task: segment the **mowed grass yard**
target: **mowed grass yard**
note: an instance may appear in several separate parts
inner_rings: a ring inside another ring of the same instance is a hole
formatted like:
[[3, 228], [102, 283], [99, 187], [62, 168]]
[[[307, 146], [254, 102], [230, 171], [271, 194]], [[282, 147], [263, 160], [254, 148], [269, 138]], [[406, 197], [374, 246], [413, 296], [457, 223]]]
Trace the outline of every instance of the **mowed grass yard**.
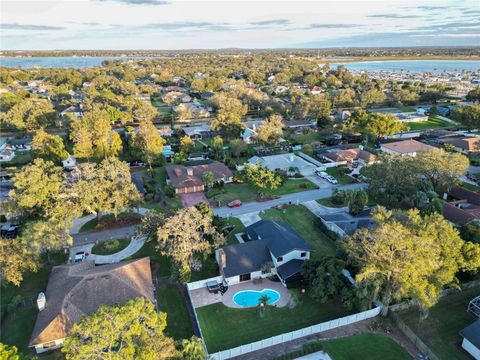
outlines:
[[346, 167], [342, 166], [338, 167], [326, 168], [326, 173], [332, 176], [337, 180], [339, 184], [350, 184], [356, 182], [353, 178], [345, 174]]
[[422, 321], [419, 320], [420, 316], [418, 310], [414, 309], [404, 311], [397, 313], [400, 317], [431, 349], [440, 359], [450, 360], [461, 359], [467, 359], [467, 357], [458, 347], [462, 340], [459, 331], [474, 322], [475, 318], [470, 314], [467, 313], [468, 302], [480, 293], [480, 287], [449, 295], [443, 298], [430, 310], [428, 318]]
[[271, 306], [267, 306], [264, 318], [260, 317], [258, 307], [252, 308], [238, 309], [226, 307], [222, 302], [195, 309], [197, 314], [208, 351], [212, 353], [246, 344], [330, 320], [345, 316], [349, 314], [338, 299], [332, 300], [324, 304], [318, 303], [305, 294], [298, 293], [301, 302], [292, 309], [288, 307], [278, 308]]
[[261, 218], [267, 220], [283, 221], [293, 227], [298, 233], [313, 249], [312, 257], [314, 258], [320, 256], [335, 256], [337, 252], [335, 242], [326, 236], [317, 225], [318, 218], [305, 207], [302, 205], [293, 205], [282, 209], [269, 209], [260, 213]]
[[367, 333], [359, 335], [322, 342], [324, 351], [334, 360], [349, 360], [353, 359], [358, 360], [409, 360], [413, 358], [409, 353], [393, 340], [383, 335]]
[[426, 121], [420, 122], [412, 122], [407, 124], [408, 128], [412, 131], [418, 131], [430, 129], [440, 128], [452, 126], [452, 123], [449, 122], [438, 118], [436, 117], [428, 117], [430, 118]]
[[160, 311], [167, 313], [167, 326], [166, 331], [167, 335], [172, 337], [176, 340], [190, 338], [193, 334], [193, 324], [188, 312], [184, 297], [177, 286], [172, 284], [162, 285], [157, 287], [156, 292], [158, 307]]
[[[219, 189], [215, 188], [207, 191], [207, 198], [216, 202], [220, 202], [220, 206], [224, 206], [234, 200], [240, 200], [243, 202], [249, 202], [257, 200], [258, 191], [249, 184], [245, 183], [232, 183], [230, 184], [226, 184], [223, 189]], [[267, 196], [280, 196], [293, 193], [316, 189], [319, 188], [313, 183], [305, 178], [300, 178], [296, 179], [292, 178], [286, 180], [282, 186], [274, 190], [266, 190], [262, 192]]]

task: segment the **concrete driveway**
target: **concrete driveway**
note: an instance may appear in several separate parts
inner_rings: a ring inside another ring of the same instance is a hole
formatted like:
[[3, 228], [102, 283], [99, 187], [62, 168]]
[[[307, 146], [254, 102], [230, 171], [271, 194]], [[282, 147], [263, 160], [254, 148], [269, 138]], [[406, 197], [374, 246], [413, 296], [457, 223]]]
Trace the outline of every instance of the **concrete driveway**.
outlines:
[[253, 213], [242, 214], [237, 216], [243, 224], [246, 227], [257, 222], [261, 220], [261, 217], [259, 216], [259, 212], [251, 212]]
[[208, 201], [203, 192], [193, 192], [195, 193], [178, 194], [178, 196], [182, 202], [183, 206], [186, 207], [190, 207], [202, 202], [208, 202]]

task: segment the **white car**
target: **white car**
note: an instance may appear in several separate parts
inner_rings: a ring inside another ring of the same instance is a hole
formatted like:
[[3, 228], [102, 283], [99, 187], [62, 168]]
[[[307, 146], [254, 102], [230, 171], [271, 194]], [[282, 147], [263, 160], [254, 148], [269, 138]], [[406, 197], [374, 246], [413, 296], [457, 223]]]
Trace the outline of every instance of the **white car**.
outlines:
[[74, 257], [74, 262], [76, 263], [85, 261], [86, 257], [86, 256], [85, 252], [77, 252]]

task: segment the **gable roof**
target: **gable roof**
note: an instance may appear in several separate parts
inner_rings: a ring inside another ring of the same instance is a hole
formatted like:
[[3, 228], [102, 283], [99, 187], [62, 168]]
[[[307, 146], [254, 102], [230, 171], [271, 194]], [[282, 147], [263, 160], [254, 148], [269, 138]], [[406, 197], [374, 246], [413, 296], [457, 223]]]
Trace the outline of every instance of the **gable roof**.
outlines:
[[351, 148], [353, 149], [348, 149], [330, 153], [328, 152], [322, 155], [336, 162], [343, 161], [351, 161], [361, 159], [368, 163], [375, 162], [376, 156], [367, 151], [356, 148]]
[[480, 137], [450, 137], [452, 138], [447, 138], [439, 140], [440, 143], [445, 144], [449, 144], [467, 151], [475, 151], [477, 146], [480, 145]]
[[426, 152], [435, 149], [434, 147], [415, 140], [406, 140], [388, 143], [382, 144], [381, 146], [390, 150], [396, 152], [400, 154], [404, 154], [420, 152]]
[[92, 262], [87, 262], [58, 266], [54, 267], [50, 276], [45, 294], [46, 298], [46, 305], [44, 310], [39, 312], [35, 324], [29, 346], [65, 338], [72, 327], [76, 323], [84, 316], [90, 315], [98, 309], [100, 305], [122, 304], [132, 299], [143, 297], [153, 302], [155, 301], [150, 266], [150, 259], [144, 258], [121, 263], [97, 266]]
[[456, 199], [462, 200], [466, 200], [471, 203], [476, 205], [480, 205], [480, 193], [472, 191], [462, 187], [456, 186], [452, 186], [448, 191], [448, 195]]
[[466, 339], [475, 346], [479, 349], [480, 349], [480, 319], [477, 319], [474, 323], [466, 327], [460, 331], [460, 335]]
[[266, 246], [275, 257], [282, 256], [294, 250], [307, 251], [311, 250], [310, 246], [306, 243], [304, 239], [298, 235], [296, 231], [289, 225], [283, 222], [272, 221], [268, 220], [261, 220], [245, 228], [247, 233], [253, 240], [266, 240], [267, 242]]

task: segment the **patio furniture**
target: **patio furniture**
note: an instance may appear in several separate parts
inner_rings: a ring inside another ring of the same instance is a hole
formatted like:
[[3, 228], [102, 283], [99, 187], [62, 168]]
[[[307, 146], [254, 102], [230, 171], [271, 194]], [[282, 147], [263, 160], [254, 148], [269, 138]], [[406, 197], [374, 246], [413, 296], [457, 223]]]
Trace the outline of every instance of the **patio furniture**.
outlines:
[[212, 293], [217, 294], [220, 289], [220, 285], [217, 281], [213, 280], [214, 281], [210, 281], [206, 282], [206, 285], [209, 292]]

